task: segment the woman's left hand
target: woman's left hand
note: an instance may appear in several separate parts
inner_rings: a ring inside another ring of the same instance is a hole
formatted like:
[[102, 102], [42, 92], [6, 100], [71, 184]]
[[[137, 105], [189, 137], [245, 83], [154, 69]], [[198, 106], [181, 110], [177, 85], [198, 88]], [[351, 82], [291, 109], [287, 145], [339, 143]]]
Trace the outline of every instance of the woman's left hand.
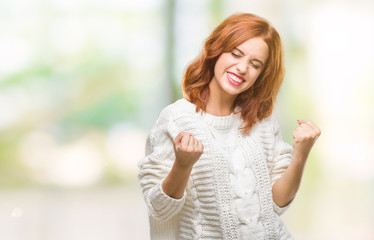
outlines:
[[301, 156], [305, 161], [312, 147], [317, 139], [321, 134], [321, 130], [312, 122], [311, 121], [307, 121], [297, 120], [299, 124], [299, 125], [293, 133], [294, 142], [293, 145], [294, 154]]

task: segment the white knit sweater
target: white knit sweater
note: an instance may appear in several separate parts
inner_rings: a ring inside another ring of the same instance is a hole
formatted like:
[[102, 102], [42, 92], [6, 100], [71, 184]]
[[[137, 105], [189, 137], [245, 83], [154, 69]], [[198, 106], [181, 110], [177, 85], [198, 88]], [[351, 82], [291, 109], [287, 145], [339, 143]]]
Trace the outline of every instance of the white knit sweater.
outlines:
[[[196, 106], [184, 99], [180, 99], [164, 109], [148, 135], [146, 146], [146, 157], [138, 163], [139, 171], [139, 180], [149, 212], [151, 238], [156, 240], [195, 239], [293, 239], [279, 217], [289, 206], [281, 208], [274, 203], [272, 197], [272, 186], [275, 182], [284, 172], [290, 163], [292, 155], [292, 147], [283, 141], [278, 122], [274, 114], [260, 122], [256, 123], [248, 135], [242, 135], [238, 129], [242, 122], [238, 114], [222, 117], [218, 117], [203, 112], [195, 113]], [[204, 152], [194, 166], [183, 197], [179, 199], [171, 198], [163, 192], [161, 185], [171, 168], [175, 158], [173, 146], [173, 139], [182, 131], [192, 133], [204, 146]]]

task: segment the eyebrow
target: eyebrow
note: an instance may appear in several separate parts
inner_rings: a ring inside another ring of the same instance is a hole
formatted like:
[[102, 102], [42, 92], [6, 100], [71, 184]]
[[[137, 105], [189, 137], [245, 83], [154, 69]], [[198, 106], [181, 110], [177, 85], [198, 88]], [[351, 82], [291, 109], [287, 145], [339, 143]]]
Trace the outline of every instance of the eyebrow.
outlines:
[[[253, 58], [253, 60], [259, 62], [263, 67], [264, 65], [264, 63], [260, 60], [256, 58]], [[232, 50], [237, 50], [238, 51], [243, 55], [245, 55], [243, 51], [236, 47]]]

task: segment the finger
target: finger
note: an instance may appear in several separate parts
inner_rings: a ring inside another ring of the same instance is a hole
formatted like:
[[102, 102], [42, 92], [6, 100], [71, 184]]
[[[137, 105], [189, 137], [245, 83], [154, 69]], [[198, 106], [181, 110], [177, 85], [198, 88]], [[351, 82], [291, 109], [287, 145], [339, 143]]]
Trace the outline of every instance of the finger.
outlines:
[[306, 124], [308, 124], [314, 131], [317, 135], [320, 135], [321, 134], [321, 130], [311, 121], [307, 121]]
[[296, 134], [299, 135], [303, 135], [305, 132], [306, 131], [302, 128], [297, 128], [295, 131]]
[[191, 136], [192, 135], [186, 134], [182, 137], [181, 142], [181, 144], [180, 144], [183, 149], [187, 149], [187, 147], [188, 147]]
[[300, 143], [300, 137], [296, 134], [293, 135], [294, 142], [298, 143], [299, 141]]
[[313, 128], [305, 121], [306, 122], [301, 123], [299, 127], [298, 126], [298, 130], [301, 130], [303, 132], [308, 133], [312, 132], [313, 133], [315, 132]]
[[316, 134], [313, 129], [309, 126], [304, 126], [304, 127], [297, 130], [297, 132], [300, 137], [304, 139], [304, 138], [306, 139], [315, 138]]
[[308, 131], [308, 129], [303, 123], [303, 126], [298, 126], [295, 130], [296, 133], [298, 134], [302, 134]]
[[305, 127], [306, 125], [306, 121], [302, 120], [297, 120], [297, 122], [299, 125], [299, 127]]
[[175, 150], [179, 151], [181, 145], [181, 141], [183, 137], [185, 134], [184, 132], [181, 132], [175, 137], [174, 142], [173, 140]]
[[295, 130], [292, 134], [292, 137], [295, 139], [297, 135]]
[[304, 123], [306, 122], [303, 120], [297, 120], [297, 121], [300, 126], [303, 122]]
[[195, 147], [196, 139], [195, 139], [191, 136], [188, 147], [188, 151], [190, 152], [194, 152], [196, 150]]
[[302, 129], [304, 133], [309, 134], [307, 135], [311, 134], [314, 136], [312, 137], [318, 136], [320, 135], [320, 131], [319, 129], [313, 122], [309, 121], [303, 121], [298, 128], [298, 129]]
[[194, 145], [193, 146], [194, 138], [191, 133], [188, 144], [188, 147], [193, 147]]
[[176, 136], [175, 140], [174, 138], [174, 143], [176, 144], [180, 143], [184, 135], [188, 134], [189, 133], [181, 132]]
[[199, 141], [198, 142], [198, 150], [202, 153], [204, 149], [204, 145]]
[[295, 130], [294, 135], [294, 139], [300, 141], [308, 141], [314, 139], [315, 141], [316, 137], [318, 137], [313, 129], [308, 125], [306, 126], [303, 127], [305, 128], [299, 128]]
[[190, 148], [195, 149], [196, 143], [197, 141], [192, 135], [189, 143], [189, 147], [192, 147]]
[[301, 127], [299, 127], [295, 129], [293, 133], [293, 135], [295, 135], [297, 137], [301, 137], [307, 134], [308, 134], [309, 131], [307, 131], [309, 130]]
[[296, 130], [295, 130], [292, 135], [294, 139], [298, 139], [301, 135], [301, 132], [300, 132]]
[[194, 143], [196, 144], [194, 144], [195, 150], [199, 150], [199, 142], [196, 138]]

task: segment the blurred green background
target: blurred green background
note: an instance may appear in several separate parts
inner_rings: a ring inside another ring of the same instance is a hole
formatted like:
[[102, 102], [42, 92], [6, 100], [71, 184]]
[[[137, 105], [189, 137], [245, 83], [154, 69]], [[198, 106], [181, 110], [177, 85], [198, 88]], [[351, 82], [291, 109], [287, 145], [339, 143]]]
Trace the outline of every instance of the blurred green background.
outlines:
[[374, 2], [361, 0], [333, 1], [249, 0], [137, 0], [100, 0], [1, 0], [0, 5], [0, 240], [149, 239], [147, 214], [137, 182], [137, 163], [144, 155], [145, 141], [147, 134], [162, 108], [181, 97], [180, 84], [184, 70], [200, 51], [204, 41], [215, 27], [226, 17], [237, 12], [250, 12], [265, 17], [274, 25], [282, 37], [285, 56], [286, 76], [277, 100], [276, 111], [280, 121], [284, 139], [292, 145], [292, 133], [297, 125], [296, 119], [313, 120], [323, 131], [311, 154], [305, 169], [301, 187], [292, 207], [282, 217], [295, 239], [374, 239], [374, 93]]

